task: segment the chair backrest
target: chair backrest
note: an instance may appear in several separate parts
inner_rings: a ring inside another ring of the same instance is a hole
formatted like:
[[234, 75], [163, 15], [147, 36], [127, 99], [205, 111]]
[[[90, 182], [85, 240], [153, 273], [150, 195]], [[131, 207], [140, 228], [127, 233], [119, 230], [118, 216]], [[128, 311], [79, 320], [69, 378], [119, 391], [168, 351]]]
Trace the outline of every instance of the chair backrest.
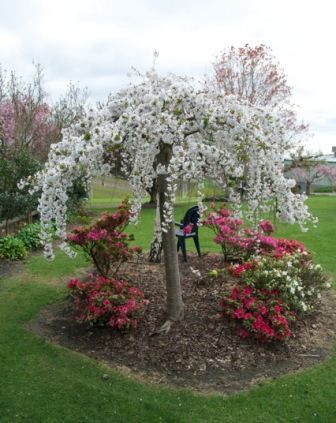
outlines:
[[188, 210], [187, 211], [182, 221], [180, 222], [183, 224], [183, 228], [191, 223], [196, 227], [200, 217], [199, 211], [199, 207], [198, 206], [194, 206]]

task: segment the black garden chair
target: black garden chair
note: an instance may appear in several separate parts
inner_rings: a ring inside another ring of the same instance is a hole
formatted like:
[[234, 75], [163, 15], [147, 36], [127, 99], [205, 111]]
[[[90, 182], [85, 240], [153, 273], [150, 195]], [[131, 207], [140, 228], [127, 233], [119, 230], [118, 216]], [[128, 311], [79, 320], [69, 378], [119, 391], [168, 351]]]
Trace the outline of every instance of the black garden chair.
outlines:
[[[180, 228], [176, 230], [177, 244], [177, 252], [181, 247], [183, 258], [185, 262], [187, 261], [186, 246], [186, 239], [193, 238], [197, 252], [199, 257], [201, 257], [201, 253], [198, 234], [198, 222], [200, 217], [199, 210], [198, 206], [195, 206], [186, 211], [184, 218], [179, 223], [174, 223]], [[188, 226], [191, 225], [189, 231], [185, 230], [186, 227], [190, 227]]]

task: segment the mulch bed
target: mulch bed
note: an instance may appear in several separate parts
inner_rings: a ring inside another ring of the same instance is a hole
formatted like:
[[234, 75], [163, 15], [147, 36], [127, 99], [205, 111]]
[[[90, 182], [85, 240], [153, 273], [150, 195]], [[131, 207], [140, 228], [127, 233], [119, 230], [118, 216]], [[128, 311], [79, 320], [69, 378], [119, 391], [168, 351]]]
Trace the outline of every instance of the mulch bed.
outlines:
[[54, 342], [87, 355], [105, 363], [131, 377], [142, 381], [178, 387], [190, 388], [196, 391], [230, 393], [239, 391], [269, 378], [273, 378], [286, 373], [303, 369], [325, 359], [336, 341], [336, 294], [331, 289], [322, 296], [321, 302], [313, 314], [296, 324], [293, 337], [285, 344], [267, 344], [248, 339], [240, 339], [231, 323], [223, 318], [218, 318], [218, 306], [223, 290], [228, 287], [229, 281], [215, 281], [208, 277], [198, 280], [190, 271], [190, 266], [201, 271], [203, 275], [216, 266], [222, 266], [221, 257], [211, 254], [200, 259], [190, 255], [188, 263], [180, 262], [180, 267], [185, 307], [185, 319], [175, 324], [168, 334], [154, 334], [164, 321], [165, 292], [163, 264], [148, 264], [144, 257], [139, 264], [131, 263], [123, 271], [124, 276], [134, 285], [142, 289], [150, 302], [144, 317], [136, 331], [132, 333], [123, 333], [107, 328], [95, 328], [75, 322], [69, 301], [51, 306], [43, 310], [37, 319], [29, 324], [30, 329]]

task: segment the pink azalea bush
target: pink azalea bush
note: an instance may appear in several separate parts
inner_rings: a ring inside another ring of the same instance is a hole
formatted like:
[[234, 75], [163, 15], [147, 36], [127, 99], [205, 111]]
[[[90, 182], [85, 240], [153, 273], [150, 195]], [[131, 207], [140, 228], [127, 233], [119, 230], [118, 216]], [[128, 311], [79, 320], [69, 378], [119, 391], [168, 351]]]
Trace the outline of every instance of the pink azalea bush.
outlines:
[[238, 327], [237, 334], [243, 338], [252, 337], [262, 341], [283, 341], [291, 336], [290, 322], [295, 320], [296, 316], [294, 312], [289, 309], [288, 305], [284, 304], [277, 290], [266, 290], [268, 289], [259, 290], [254, 287], [235, 285], [230, 292], [225, 295], [221, 302], [221, 315], [232, 319], [237, 323]]
[[69, 281], [68, 286], [75, 310], [79, 313], [76, 317], [78, 321], [89, 323], [90, 325], [107, 326], [121, 330], [128, 329], [136, 329], [139, 319], [142, 315], [149, 301], [144, 298], [144, 293], [137, 288], [129, 286], [127, 282], [121, 280], [106, 278], [102, 276], [93, 277], [92, 274], [90, 280], [86, 282], [82, 282], [78, 279], [74, 278]]
[[87, 227], [75, 227], [67, 237], [68, 242], [72, 245], [78, 247], [85, 252], [92, 261], [99, 273], [103, 276], [107, 277], [113, 271], [115, 276], [121, 264], [142, 251], [139, 246], [130, 247], [129, 244], [133, 237], [124, 232], [129, 222], [130, 215], [128, 202], [124, 201], [118, 208], [116, 212], [108, 214], [103, 212], [101, 219], [91, 226]]
[[296, 240], [277, 239], [271, 236], [275, 229], [273, 223], [267, 220], [263, 220], [259, 225], [261, 232], [244, 226], [244, 222], [240, 219], [233, 216], [232, 211], [225, 208], [220, 209], [211, 211], [203, 222], [204, 226], [208, 227], [215, 233], [214, 242], [221, 246], [225, 262], [231, 259], [246, 259], [252, 255], [267, 254], [279, 257], [283, 255], [297, 250], [304, 251], [303, 245]]
[[224, 256], [224, 260], [228, 260], [230, 257], [234, 256], [242, 250], [248, 250], [249, 247], [243, 238], [241, 232], [241, 228], [243, 224], [242, 220], [234, 216], [230, 210], [222, 208], [217, 211], [211, 211], [203, 222], [203, 225], [210, 228], [215, 233], [214, 242], [219, 245], [220, 245]]

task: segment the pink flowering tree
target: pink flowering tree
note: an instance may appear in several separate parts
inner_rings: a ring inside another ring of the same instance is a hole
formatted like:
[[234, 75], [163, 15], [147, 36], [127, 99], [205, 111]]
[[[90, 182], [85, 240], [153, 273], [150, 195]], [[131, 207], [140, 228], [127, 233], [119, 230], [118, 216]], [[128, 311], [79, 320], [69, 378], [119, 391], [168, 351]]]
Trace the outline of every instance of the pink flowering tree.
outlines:
[[32, 82], [24, 83], [14, 72], [10, 73], [0, 70], [0, 221], [5, 220], [8, 224], [8, 220], [18, 215], [29, 213], [37, 208], [37, 197], [31, 196], [27, 189], [19, 190], [17, 185], [22, 178], [26, 178], [35, 174], [47, 158], [51, 143], [60, 142], [62, 129], [75, 123], [84, 112], [83, 106], [86, 96], [86, 92], [71, 84], [66, 95], [53, 105], [48, 104], [47, 95], [43, 87], [43, 74], [40, 66], [36, 66], [35, 74]]
[[[139, 215], [146, 192], [156, 180], [159, 202], [158, 217], [159, 223], [156, 227], [162, 237], [165, 267], [167, 299], [166, 304], [167, 312], [166, 321], [160, 330], [168, 332], [172, 323], [183, 318], [184, 310], [177, 255], [174, 221], [174, 205], [178, 180], [197, 181], [199, 190], [199, 208], [203, 212], [202, 191], [205, 178], [215, 178], [228, 192], [238, 215], [240, 199], [231, 181], [237, 181], [245, 174], [247, 185], [247, 200], [250, 212], [254, 214], [259, 210], [265, 210], [272, 200], [278, 199], [278, 216], [291, 223], [298, 222], [302, 225], [312, 217], [304, 204], [305, 197], [290, 192], [294, 182], [285, 178], [283, 172], [283, 155], [288, 145], [288, 140], [284, 140], [282, 120], [265, 110], [248, 104], [243, 104], [236, 98], [223, 95], [209, 86], [198, 86], [193, 80], [172, 75], [160, 76], [153, 68], [144, 75], [137, 74], [137, 81], [115, 95], [110, 97], [106, 104], [98, 110], [90, 111], [83, 122], [64, 131], [62, 141], [53, 147], [44, 170], [37, 175], [37, 188], [42, 190], [39, 208], [41, 214], [42, 234], [47, 256], [53, 257], [52, 245], [48, 233], [50, 222], [54, 220], [57, 227], [57, 236], [66, 240], [66, 215], [67, 189], [84, 168], [90, 178], [111, 171], [111, 164], [106, 159], [106, 153], [111, 154], [117, 150], [121, 152], [123, 172], [127, 175], [133, 194], [131, 212], [134, 223]], [[64, 242], [59, 246], [71, 255], [71, 248]]]
[[308, 168], [300, 167], [295, 168], [291, 170], [291, 173], [297, 182], [297, 183], [304, 182], [306, 186], [306, 194], [310, 196], [312, 185], [317, 182], [324, 178], [328, 179], [331, 184], [336, 184], [336, 168], [326, 165], [319, 165], [313, 166]]
[[47, 94], [43, 87], [43, 70], [40, 65], [36, 65], [35, 74], [32, 82], [24, 83], [13, 71], [9, 74], [0, 70], [0, 136], [2, 151], [10, 152], [14, 149], [27, 149], [32, 152], [33, 156], [40, 161], [45, 161], [48, 155], [50, 144], [60, 141], [62, 129], [73, 124], [83, 116], [85, 102], [87, 98], [87, 89], [82, 90], [70, 82], [67, 92], [53, 106], [47, 103]]
[[233, 46], [225, 50], [217, 57], [217, 61], [214, 65], [216, 81], [221, 90], [227, 95], [235, 95], [242, 99], [246, 99], [251, 104], [257, 105], [262, 107], [269, 106], [275, 107], [287, 101], [291, 94], [291, 89], [288, 84], [286, 75], [277, 62], [271, 52], [270, 48], [262, 44], [253, 48], [247, 44], [243, 47], [237, 48]]
[[247, 101], [249, 104], [269, 109], [277, 112], [278, 116], [282, 120], [285, 132], [284, 136], [293, 144], [292, 147], [297, 143], [302, 142], [308, 131], [308, 125], [298, 121], [295, 107], [291, 102], [291, 98], [292, 90], [288, 83], [286, 74], [274, 57], [271, 48], [263, 44], [253, 47], [248, 44], [242, 47], [231, 47], [223, 50], [218, 56], [214, 65], [215, 77], [216, 84], [220, 91], [225, 95], [233, 95], [243, 101]]

